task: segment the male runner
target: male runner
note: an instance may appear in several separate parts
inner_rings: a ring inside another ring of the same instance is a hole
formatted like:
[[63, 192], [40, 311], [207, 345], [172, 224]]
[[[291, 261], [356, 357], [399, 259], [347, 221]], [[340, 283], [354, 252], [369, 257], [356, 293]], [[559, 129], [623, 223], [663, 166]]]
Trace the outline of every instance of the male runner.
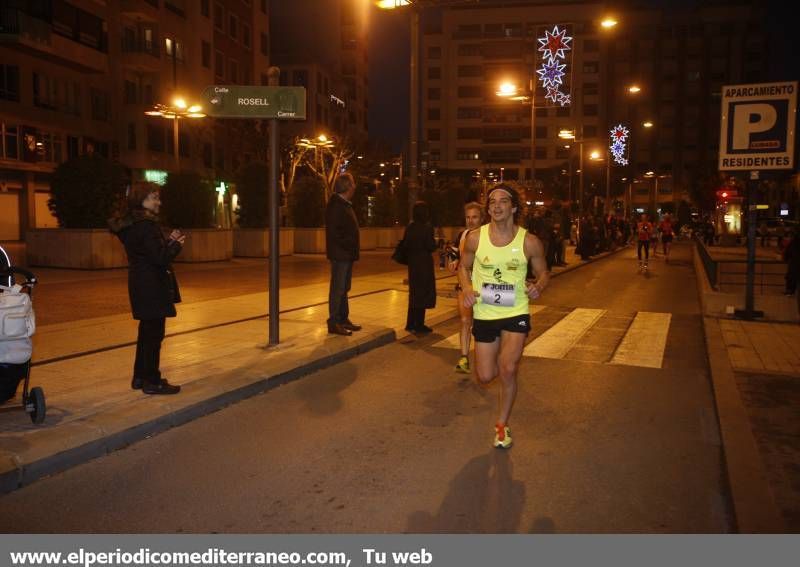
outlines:
[[[637, 223], [636, 228], [638, 237], [637, 240], [637, 254], [639, 262], [639, 270], [646, 270], [649, 258], [650, 236], [653, 230], [653, 225], [649, 222], [647, 214], [642, 214], [640, 222]], [[643, 262], [642, 258], [642, 251], [643, 247], [645, 251], [645, 258]]]
[[[516, 393], [518, 365], [530, 326], [529, 300], [538, 298], [549, 282], [549, 278], [542, 243], [538, 238], [515, 224], [515, 215], [519, 209], [519, 199], [515, 189], [500, 183], [489, 191], [487, 206], [490, 222], [467, 235], [462, 251], [459, 269], [459, 278], [463, 291], [463, 305], [474, 310], [473, 332], [476, 356], [475, 367], [478, 380], [486, 385], [499, 375], [502, 385], [499, 417], [495, 427], [494, 447], [509, 448], [513, 444], [508, 424]], [[537, 279], [535, 283], [525, 281], [529, 263]]]
[[[462, 288], [460, 283], [456, 283], [457, 301], [461, 323], [460, 340], [460, 356], [455, 367], [457, 372], [466, 373], [470, 372], [469, 358], [470, 340], [472, 329], [473, 314], [472, 309], [464, 305]], [[467, 235], [471, 231], [479, 228], [483, 217], [483, 208], [478, 202], [469, 202], [464, 207], [466, 229], [460, 233], [456, 239], [456, 246], [459, 255], [449, 260], [448, 269], [453, 273], [457, 273], [460, 260], [460, 255]]]
[[661, 233], [661, 239], [666, 263], [669, 263], [669, 255], [673, 238], [674, 232], [671, 218], [669, 214], [666, 214], [664, 218], [659, 225], [659, 230]]

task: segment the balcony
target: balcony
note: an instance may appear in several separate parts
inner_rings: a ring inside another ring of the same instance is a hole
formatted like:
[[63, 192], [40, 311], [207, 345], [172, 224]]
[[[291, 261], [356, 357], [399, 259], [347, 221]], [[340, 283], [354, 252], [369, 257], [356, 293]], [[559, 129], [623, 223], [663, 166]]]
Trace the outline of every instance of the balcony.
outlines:
[[123, 39], [121, 49], [121, 62], [123, 66], [142, 72], [157, 72], [160, 68], [160, 63], [159, 59], [160, 55], [157, 44], [140, 40]]
[[120, 11], [122, 15], [153, 22], [158, 21], [159, 15], [159, 4], [158, 0], [120, 0]]
[[109, 66], [107, 53], [85, 45], [89, 38], [83, 38], [83, 43], [74, 38], [69, 38], [61, 33], [54, 33], [51, 25], [45, 21], [34, 18], [15, 8], [0, 8], [0, 44], [50, 60], [82, 72], [95, 73], [107, 73]]

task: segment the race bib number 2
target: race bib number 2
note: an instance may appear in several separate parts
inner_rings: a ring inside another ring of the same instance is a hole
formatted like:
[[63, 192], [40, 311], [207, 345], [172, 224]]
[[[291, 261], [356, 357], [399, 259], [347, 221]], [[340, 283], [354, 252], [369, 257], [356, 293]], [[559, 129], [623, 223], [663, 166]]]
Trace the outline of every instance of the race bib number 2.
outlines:
[[502, 307], [514, 307], [516, 298], [515, 286], [511, 284], [500, 284], [484, 283], [481, 292], [481, 299], [484, 304]]

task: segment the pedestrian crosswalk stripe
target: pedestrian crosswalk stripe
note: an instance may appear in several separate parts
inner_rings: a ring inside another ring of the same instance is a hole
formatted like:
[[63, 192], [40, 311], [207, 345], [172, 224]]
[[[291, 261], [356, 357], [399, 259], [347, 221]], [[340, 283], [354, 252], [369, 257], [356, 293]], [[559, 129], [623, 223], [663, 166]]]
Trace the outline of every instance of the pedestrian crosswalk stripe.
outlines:
[[[458, 332], [434, 344], [433, 347], [460, 349], [460, 332]], [[546, 306], [537, 304], [530, 307], [530, 311], [532, 316], [546, 309]]]
[[523, 356], [530, 356], [559, 359], [564, 357], [596, 322], [607, 312], [602, 309], [595, 309], [577, 308], [525, 347], [523, 351]]
[[635, 366], [654, 368], [661, 368], [672, 315], [668, 313], [639, 312], [630, 326], [610, 362], [611, 364]]

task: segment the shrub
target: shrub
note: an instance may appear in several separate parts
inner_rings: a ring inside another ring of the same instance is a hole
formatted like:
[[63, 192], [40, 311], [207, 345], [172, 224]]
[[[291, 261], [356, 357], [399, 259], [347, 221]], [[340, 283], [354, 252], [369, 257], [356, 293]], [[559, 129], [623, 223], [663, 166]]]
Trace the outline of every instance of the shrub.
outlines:
[[236, 212], [239, 226], [243, 228], [264, 228], [269, 226], [269, 204], [268, 167], [266, 163], [260, 162], [251, 162], [240, 169], [237, 179], [237, 191], [239, 206]]
[[303, 228], [316, 228], [324, 226], [325, 206], [324, 194], [326, 189], [320, 179], [310, 176], [296, 177], [289, 194], [288, 202], [290, 219], [293, 226]]
[[124, 197], [126, 188], [126, 176], [122, 166], [98, 155], [84, 155], [72, 159], [59, 165], [54, 172], [51, 184], [51, 197], [48, 203], [49, 208], [57, 218], [62, 228], [106, 228], [108, 219]]
[[198, 173], [194, 172], [169, 173], [166, 183], [161, 192], [162, 208], [162, 216], [166, 224], [171, 227], [182, 228], [210, 228], [214, 226], [214, 220], [216, 193], [210, 182], [202, 179]]

